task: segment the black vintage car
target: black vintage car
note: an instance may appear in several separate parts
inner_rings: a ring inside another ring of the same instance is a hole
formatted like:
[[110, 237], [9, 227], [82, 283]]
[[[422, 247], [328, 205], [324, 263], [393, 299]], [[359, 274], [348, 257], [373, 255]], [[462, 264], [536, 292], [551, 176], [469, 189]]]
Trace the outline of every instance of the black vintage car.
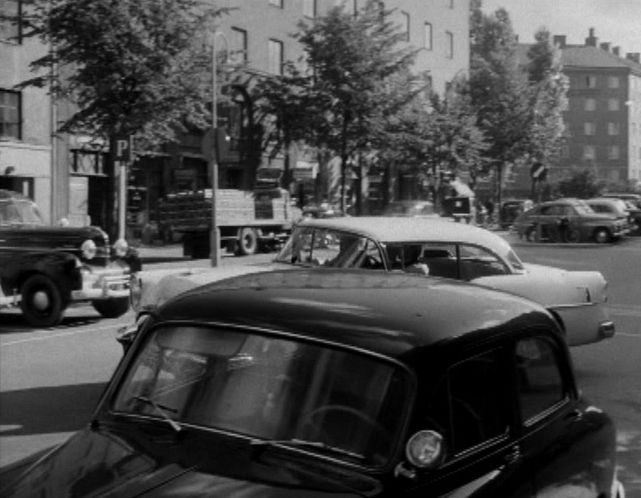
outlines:
[[591, 496], [623, 498], [615, 469], [615, 430], [609, 416], [579, 396], [567, 349], [555, 319], [539, 305], [512, 295], [451, 280], [343, 269], [278, 271], [242, 276], [202, 286], [173, 298], [142, 321], [140, 331], [104, 393], [89, 424], [56, 449], [0, 470], [1, 497], [132, 496], [284, 497], [377, 496], [546, 497]]
[[129, 305], [129, 280], [131, 273], [139, 270], [141, 265], [136, 251], [128, 246], [125, 241], [118, 241], [111, 247], [106, 233], [98, 227], [52, 227], [45, 225], [35, 203], [27, 197], [12, 191], [0, 190], [0, 308], [15, 305], [20, 306], [27, 321], [34, 326], [45, 327], [55, 325], [61, 321], [65, 309], [74, 302], [89, 301], [103, 317], [117, 317], [126, 312]]

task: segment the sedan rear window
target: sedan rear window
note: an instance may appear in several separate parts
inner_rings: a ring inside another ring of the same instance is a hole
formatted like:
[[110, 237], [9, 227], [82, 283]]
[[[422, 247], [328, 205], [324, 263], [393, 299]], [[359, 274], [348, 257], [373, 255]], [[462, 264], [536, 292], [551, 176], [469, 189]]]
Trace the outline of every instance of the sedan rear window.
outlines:
[[217, 328], [184, 326], [158, 328], [148, 336], [120, 387], [113, 404], [114, 411], [147, 417], [170, 418], [173, 424], [187, 424], [226, 431], [262, 441], [276, 441], [280, 444], [297, 446], [308, 442], [307, 450], [352, 460], [359, 464], [377, 466], [387, 461], [404, 420], [409, 386], [406, 372], [392, 363], [360, 353], [290, 339]]

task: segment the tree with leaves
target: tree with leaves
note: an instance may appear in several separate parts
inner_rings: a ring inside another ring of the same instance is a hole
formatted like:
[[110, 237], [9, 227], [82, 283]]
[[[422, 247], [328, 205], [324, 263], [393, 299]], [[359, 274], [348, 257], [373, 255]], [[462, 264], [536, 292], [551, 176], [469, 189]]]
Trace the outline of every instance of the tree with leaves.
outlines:
[[215, 19], [224, 12], [198, 0], [33, 0], [26, 21], [24, 36], [36, 36], [52, 48], [46, 55], [32, 62], [33, 69], [53, 68], [27, 81], [21, 85], [50, 86], [54, 99], [70, 102], [73, 110], [57, 131], [86, 134], [105, 139], [120, 135], [134, 135], [145, 144], [156, 144], [176, 139], [177, 134], [190, 125], [201, 128], [207, 127], [211, 115], [205, 103], [211, 100], [211, 76], [211, 60], [207, 47], [207, 34], [213, 32]]
[[[287, 65], [284, 75], [265, 84], [256, 86], [259, 106], [278, 115], [281, 131], [296, 131], [281, 135], [282, 139], [292, 140], [301, 139], [317, 148], [329, 150], [341, 158], [341, 209], [345, 210], [345, 190], [349, 158], [358, 157], [363, 150], [374, 147], [380, 142], [385, 119], [399, 110], [420, 92], [419, 79], [409, 71], [417, 52], [413, 49], [398, 47], [405, 34], [391, 20], [392, 11], [383, 9], [378, 1], [370, 1], [354, 16], [339, 6], [331, 9], [325, 15], [299, 25], [299, 32], [293, 35], [303, 47], [304, 59]], [[287, 106], [287, 112], [282, 111], [283, 106]]]
[[530, 113], [529, 89], [527, 77], [519, 66], [517, 50], [517, 40], [507, 11], [502, 8], [491, 14], [485, 14], [481, 9], [481, 0], [472, 0], [470, 15], [470, 38], [471, 50], [469, 96], [477, 117], [477, 124], [489, 141], [490, 146], [487, 152], [488, 165], [496, 168], [499, 180], [502, 176], [501, 171], [505, 164], [513, 163], [524, 154], [528, 140]]
[[565, 134], [565, 126], [562, 113], [567, 109], [567, 91], [569, 87], [568, 79], [562, 72], [560, 50], [552, 44], [550, 33], [545, 29], [541, 29], [535, 35], [536, 43], [531, 46], [528, 52], [528, 58], [527, 71], [530, 83], [531, 95], [531, 120], [529, 128], [529, 141], [527, 152], [531, 162], [538, 162], [550, 167], [558, 163], [561, 147]]

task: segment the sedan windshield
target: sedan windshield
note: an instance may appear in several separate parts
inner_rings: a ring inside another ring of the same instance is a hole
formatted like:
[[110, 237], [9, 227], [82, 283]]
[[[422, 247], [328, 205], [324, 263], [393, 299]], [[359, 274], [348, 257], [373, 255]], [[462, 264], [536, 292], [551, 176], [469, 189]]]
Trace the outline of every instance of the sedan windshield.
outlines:
[[327, 228], [307, 228], [296, 229], [275, 261], [303, 266], [321, 266], [339, 268], [355, 268], [384, 269], [384, 264], [379, 248], [372, 240], [360, 235]]
[[157, 419], [178, 431], [187, 425], [222, 430], [251, 438], [252, 444], [274, 444], [302, 448], [306, 451], [351, 460], [362, 465], [379, 466], [388, 460], [404, 418], [409, 383], [405, 371], [386, 361], [361, 353], [272, 336], [214, 328], [181, 325], [159, 328], [149, 334], [116, 394], [113, 405], [114, 411]]

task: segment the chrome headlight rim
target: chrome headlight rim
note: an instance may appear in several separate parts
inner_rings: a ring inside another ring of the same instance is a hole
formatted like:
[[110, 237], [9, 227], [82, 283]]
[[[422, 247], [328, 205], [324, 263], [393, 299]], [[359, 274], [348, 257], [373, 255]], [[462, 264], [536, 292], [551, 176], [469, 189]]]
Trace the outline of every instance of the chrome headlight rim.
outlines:
[[113, 248], [113, 249], [115, 256], [120, 257], [125, 257], [127, 254], [129, 248], [128, 244], [126, 240], [122, 238], [120, 238], [114, 243]]
[[97, 248], [96, 244], [93, 240], [87, 239], [82, 243], [80, 247], [83, 258], [89, 261], [96, 257], [97, 253]]

